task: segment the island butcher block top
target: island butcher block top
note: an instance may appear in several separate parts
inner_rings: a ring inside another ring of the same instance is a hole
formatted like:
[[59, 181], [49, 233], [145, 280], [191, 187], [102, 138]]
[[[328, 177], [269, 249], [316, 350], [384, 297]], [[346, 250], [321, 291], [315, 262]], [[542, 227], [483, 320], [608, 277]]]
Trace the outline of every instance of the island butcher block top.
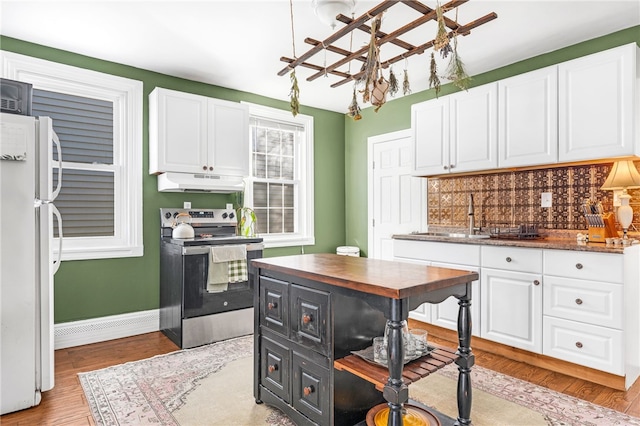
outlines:
[[320, 281], [335, 286], [347, 288], [365, 293], [396, 299], [401, 299], [473, 281], [478, 279], [478, 274], [474, 272], [406, 263], [331, 254], [306, 254], [253, 260], [253, 265], [259, 268], [281, 272], [302, 278]]

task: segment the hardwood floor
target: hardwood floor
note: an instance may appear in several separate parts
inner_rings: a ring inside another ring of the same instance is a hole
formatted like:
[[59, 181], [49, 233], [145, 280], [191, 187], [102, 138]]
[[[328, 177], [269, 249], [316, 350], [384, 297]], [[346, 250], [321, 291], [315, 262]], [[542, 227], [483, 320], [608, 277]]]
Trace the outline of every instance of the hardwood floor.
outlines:
[[[77, 374], [127, 362], [138, 360], [178, 350], [176, 346], [160, 332], [156, 332], [132, 337], [59, 350], [55, 352], [55, 388], [45, 393], [39, 406], [1, 416], [0, 424], [4, 426], [49, 425], [95, 425], [78, 379]], [[476, 364], [542, 386], [638, 417], [640, 417], [640, 379], [627, 392], [619, 391], [562, 374], [536, 367], [485, 351], [474, 349]], [[431, 336], [430, 340], [453, 348], [458, 344]]]

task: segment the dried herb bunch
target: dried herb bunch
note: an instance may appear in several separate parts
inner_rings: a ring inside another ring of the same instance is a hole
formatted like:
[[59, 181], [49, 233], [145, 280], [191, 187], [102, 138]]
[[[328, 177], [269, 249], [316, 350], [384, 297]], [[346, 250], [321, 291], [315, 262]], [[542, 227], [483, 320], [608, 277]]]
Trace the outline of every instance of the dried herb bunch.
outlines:
[[438, 2], [436, 7], [437, 23], [437, 33], [434, 42], [433, 48], [441, 53], [442, 57], [446, 58], [451, 51], [451, 48], [448, 35], [446, 29], [442, 8]]
[[354, 86], [352, 100], [348, 108], [348, 113], [346, 114], [354, 120], [354, 121], [358, 121], [362, 118], [361, 113], [361, 109], [359, 105], [358, 106], [356, 91], [355, 87]]
[[397, 78], [394, 72], [392, 67], [390, 67], [389, 78], [389, 93], [393, 98], [399, 90], [399, 83]]
[[376, 34], [380, 27], [382, 18], [382, 13], [374, 18], [371, 27], [371, 35], [368, 50], [367, 59], [364, 65], [364, 75], [362, 79], [364, 83], [363, 96], [363, 102], [370, 102], [370, 93], [378, 77], [380, 66], [380, 54], [379, 47], [376, 43]]
[[438, 97], [441, 87], [441, 83], [439, 78], [437, 74], [437, 65], [435, 59], [433, 51], [431, 54], [430, 67], [429, 87], [435, 89], [436, 97]]
[[299, 102], [299, 88], [297, 78], [295, 74], [295, 70], [291, 70], [290, 79], [292, 84], [290, 92], [290, 106], [293, 116], [296, 116], [299, 112], [300, 103]]
[[407, 69], [404, 69], [403, 78], [403, 95], [409, 95], [411, 92], [410, 83], [408, 74]]
[[453, 42], [453, 51], [451, 59], [446, 70], [446, 78], [452, 81], [453, 84], [462, 90], [467, 90], [471, 81], [471, 77], [467, 73], [464, 64], [461, 59], [458, 53], [457, 44], [457, 35], [454, 35]]

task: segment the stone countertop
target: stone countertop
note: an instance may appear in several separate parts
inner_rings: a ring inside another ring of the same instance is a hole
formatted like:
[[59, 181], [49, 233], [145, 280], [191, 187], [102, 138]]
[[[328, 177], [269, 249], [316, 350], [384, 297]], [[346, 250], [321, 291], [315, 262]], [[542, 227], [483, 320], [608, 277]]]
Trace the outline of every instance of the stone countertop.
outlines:
[[[577, 232], [572, 239], [567, 235], [560, 234], [546, 235], [536, 239], [517, 239], [495, 238], [465, 238], [418, 234], [403, 234], [393, 235], [392, 239], [404, 240], [427, 241], [494, 246], [517, 247], [565, 250], [583, 251], [620, 254], [624, 253], [624, 247], [595, 243], [579, 242], [575, 236]], [[639, 240], [634, 240], [637, 244]]]

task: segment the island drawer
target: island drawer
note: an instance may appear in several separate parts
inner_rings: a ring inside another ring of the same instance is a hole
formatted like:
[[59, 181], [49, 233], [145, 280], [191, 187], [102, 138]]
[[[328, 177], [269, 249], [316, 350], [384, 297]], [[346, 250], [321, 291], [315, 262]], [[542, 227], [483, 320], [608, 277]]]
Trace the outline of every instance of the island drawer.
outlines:
[[573, 321], [545, 316], [543, 322], [544, 334], [545, 338], [543, 344], [543, 354], [570, 362], [604, 371], [618, 375], [624, 375], [622, 336], [622, 331]]
[[544, 314], [575, 321], [579, 321], [591, 324], [621, 329], [623, 325], [623, 289], [621, 285], [608, 283], [573, 279], [550, 276], [545, 276], [543, 298], [543, 310]]
[[261, 338], [261, 350], [260, 383], [287, 403], [291, 402], [290, 385], [290, 368], [291, 364], [290, 355], [290, 350], [270, 339], [263, 336]]
[[259, 280], [260, 292], [260, 324], [284, 336], [288, 336], [289, 330], [289, 283], [268, 277], [261, 276]]
[[619, 254], [605, 253], [593, 253], [578, 251], [554, 250], [544, 250], [544, 274], [587, 280], [623, 283], [624, 260], [624, 256]]
[[290, 288], [291, 306], [291, 339], [299, 343], [304, 346], [328, 356], [331, 356], [330, 348], [331, 336], [329, 320], [329, 293], [322, 291], [292, 284]]
[[330, 407], [329, 370], [315, 363], [298, 353], [294, 352], [293, 356], [292, 373], [293, 377], [292, 382], [292, 403], [293, 407], [314, 421], [321, 425], [330, 424]]
[[481, 266], [490, 268], [520, 272], [542, 273], [542, 249], [508, 247], [482, 246], [481, 249]]

